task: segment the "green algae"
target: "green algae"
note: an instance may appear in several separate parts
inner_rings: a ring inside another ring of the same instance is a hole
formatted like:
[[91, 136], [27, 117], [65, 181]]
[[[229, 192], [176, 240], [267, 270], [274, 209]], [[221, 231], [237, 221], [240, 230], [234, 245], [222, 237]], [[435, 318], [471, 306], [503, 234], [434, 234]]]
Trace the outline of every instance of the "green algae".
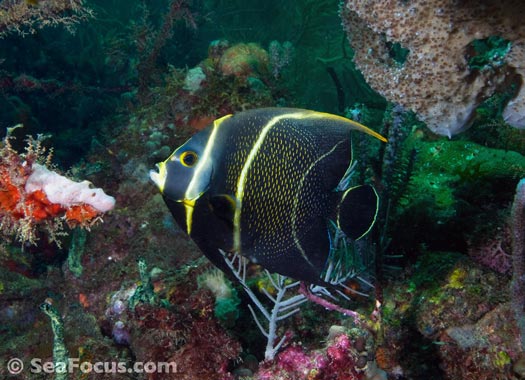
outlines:
[[400, 207], [412, 207], [416, 204], [426, 204], [436, 219], [443, 222], [455, 216], [458, 203], [458, 189], [465, 191], [470, 190], [477, 192], [476, 197], [481, 196], [482, 192], [490, 192], [493, 186], [489, 186], [502, 179], [509, 180], [517, 180], [525, 175], [525, 157], [517, 152], [485, 147], [472, 142], [459, 140], [455, 141], [439, 140], [430, 142], [415, 140], [409, 143], [417, 152], [417, 168], [411, 178], [408, 191], [400, 201]]

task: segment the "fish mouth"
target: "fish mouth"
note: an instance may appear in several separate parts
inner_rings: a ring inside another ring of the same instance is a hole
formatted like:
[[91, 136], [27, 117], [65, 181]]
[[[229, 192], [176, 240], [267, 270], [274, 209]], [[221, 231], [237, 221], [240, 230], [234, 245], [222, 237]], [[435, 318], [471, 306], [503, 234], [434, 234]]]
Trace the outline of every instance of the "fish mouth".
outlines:
[[156, 164], [156, 167], [158, 171], [152, 170], [149, 171], [149, 177], [152, 182], [158, 187], [161, 193], [165, 192], [164, 191], [166, 181], [167, 173], [166, 164], [165, 162], [161, 162]]

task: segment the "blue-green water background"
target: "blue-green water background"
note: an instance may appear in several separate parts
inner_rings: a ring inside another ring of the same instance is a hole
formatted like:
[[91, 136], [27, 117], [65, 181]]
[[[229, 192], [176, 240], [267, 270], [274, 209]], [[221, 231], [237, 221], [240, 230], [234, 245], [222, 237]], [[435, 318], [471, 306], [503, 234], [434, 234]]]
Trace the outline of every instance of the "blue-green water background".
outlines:
[[[502, 99], [497, 95], [481, 106], [471, 129], [451, 139], [433, 135], [412, 113], [400, 111], [370, 88], [352, 62], [352, 53], [338, 13], [340, 5], [336, 0], [266, 1], [234, 0], [197, 0], [188, 2], [192, 20], [177, 19], [150, 66], [143, 68], [163, 25], [171, 1], [93, 0], [85, 2], [95, 16], [78, 24], [73, 34], [61, 26], [43, 28], [25, 37], [13, 32], [0, 40], [0, 134], [21, 122], [25, 127], [14, 130], [13, 146], [23, 150], [25, 135], [50, 134], [45, 143], [54, 148], [53, 164], [78, 179], [88, 179], [117, 198], [117, 208], [87, 235], [77, 262], [84, 267], [78, 279], [65, 264], [73, 249], [76, 232], [65, 238], [60, 249], [43, 238], [35, 246], [7, 244], [1, 246], [0, 305], [0, 352], [2, 359], [21, 349], [28, 357], [36, 352], [51, 355], [52, 335], [37, 306], [49, 296], [66, 317], [67, 345], [82, 348], [101, 359], [119, 354], [129, 359], [157, 348], [158, 337], [140, 323], [145, 320], [153, 324], [165, 310], [159, 307], [146, 310], [144, 318], [127, 317], [136, 341], [124, 349], [114, 344], [109, 311], [114, 295], [140, 282], [135, 260], [144, 256], [150, 268], [160, 269], [158, 295], [172, 304], [167, 309], [186, 323], [189, 314], [196, 320], [206, 314], [206, 296], [196, 280], [209, 266], [186, 236], [174, 223], [153, 185], [148, 182], [147, 171], [195, 132], [191, 117], [219, 116], [253, 106], [289, 106], [363, 117], [369, 127], [386, 135], [398, 127], [398, 144], [364, 140], [353, 146], [360, 165], [355, 180], [375, 185], [382, 199], [376, 227], [369, 235], [364, 246], [378, 265], [365, 274], [384, 288], [383, 311], [386, 344], [395, 364], [405, 370], [406, 378], [445, 379], [440, 359], [457, 356], [457, 367], [463, 363], [465, 351], [456, 351], [458, 344], [440, 341], [445, 327], [476, 323], [492, 309], [506, 322], [479, 335], [496, 335], [490, 346], [470, 351], [473, 357], [489, 357], [487, 367], [479, 366], [470, 372], [511, 374], [506, 358], [517, 353], [508, 304], [511, 240], [508, 232], [510, 207], [517, 181], [525, 175], [525, 132], [510, 128], [501, 118]], [[182, 90], [186, 73], [210, 57], [210, 43], [227, 39], [230, 45], [255, 42], [268, 51], [272, 41], [293, 45], [293, 57], [276, 78], [270, 73], [255, 73], [259, 81], [252, 87], [228, 77], [212, 77], [212, 86], [195, 96]], [[306, 347], [316, 349], [323, 345], [330, 325], [349, 323], [336, 315], [308, 306], [300, 319], [286, 325]], [[261, 357], [263, 341], [247, 310], [238, 307], [239, 321], [222, 327], [243, 345], [244, 352]], [[501, 262], [486, 262], [484, 254], [494, 248], [501, 248]], [[373, 303], [364, 300], [363, 307], [369, 313]], [[220, 104], [232, 94], [231, 104]], [[479, 342], [465, 338], [466, 344]]]

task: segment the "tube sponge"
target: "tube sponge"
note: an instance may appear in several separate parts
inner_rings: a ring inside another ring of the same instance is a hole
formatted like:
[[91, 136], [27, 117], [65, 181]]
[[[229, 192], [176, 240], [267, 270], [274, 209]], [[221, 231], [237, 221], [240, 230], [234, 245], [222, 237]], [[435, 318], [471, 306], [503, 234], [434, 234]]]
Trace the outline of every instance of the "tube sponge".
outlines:
[[48, 169], [44, 166], [39, 164], [33, 164], [31, 174], [26, 181], [25, 190], [27, 194], [32, 193], [38, 190], [42, 190], [50, 202], [54, 204], [59, 204], [65, 208], [81, 204], [85, 204], [89, 205], [101, 213], [109, 211], [115, 206], [115, 200], [113, 197], [106, 195], [102, 189], [90, 187], [91, 183], [89, 181], [75, 182]]
[[100, 221], [100, 216], [114, 207], [116, 199], [107, 195], [100, 189], [91, 188], [89, 181], [75, 182], [47, 168], [42, 164], [50, 162], [50, 156], [42, 145], [41, 137], [37, 139], [29, 138], [25, 153], [19, 153], [13, 149], [10, 143], [11, 138], [9, 134], [0, 144], [0, 236], [8, 240], [14, 236], [16, 240], [33, 244], [38, 240], [38, 232], [44, 232], [50, 241], [54, 241], [59, 245], [58, 236], [63, 235], [63, 226], [65, 222], [70, 227], [81, 227], [88, 228]]

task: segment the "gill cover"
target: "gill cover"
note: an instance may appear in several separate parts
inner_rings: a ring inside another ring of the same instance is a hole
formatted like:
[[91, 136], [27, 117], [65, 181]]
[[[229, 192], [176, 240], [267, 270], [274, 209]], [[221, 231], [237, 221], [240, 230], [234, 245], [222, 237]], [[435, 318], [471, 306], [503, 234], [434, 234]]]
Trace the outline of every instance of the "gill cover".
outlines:
[[213, 160], [212, 156], [213, 148], [220, 123], [232, 115], [228, 115], [214, 121], [213, 125], [192, 137], [188, 141], [178, 148], [164, 161], [157, 164], [158, 172], [150, 171], [150, 178], [157, 186], [164, 196], [174, 201], [192, 205], [209, 187], [213, 170]]

